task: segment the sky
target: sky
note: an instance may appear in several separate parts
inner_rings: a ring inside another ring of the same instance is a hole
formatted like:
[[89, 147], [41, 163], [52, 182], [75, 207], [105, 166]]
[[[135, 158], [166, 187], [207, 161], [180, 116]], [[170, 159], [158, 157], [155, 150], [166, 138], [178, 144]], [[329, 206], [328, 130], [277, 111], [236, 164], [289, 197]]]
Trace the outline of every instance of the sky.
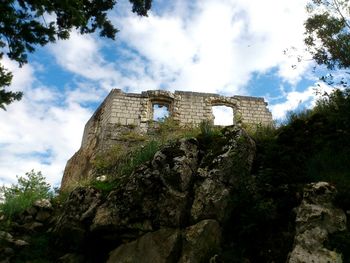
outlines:
[[[227, 96], [242, 95], [263, 97], [268, 103], [268, 107], [277, 122], [281, 122], [289, 111], [312, 107], [316, 100], [315, 88], [320, 87], [326, 89], [314, 73], [312, 60], [304, 59], [297, 64], [296, 53], [304, 55], [303, 33], [304, 29], [303, 24], [306, 18], [306, 0], [191, 0], [153, 0], [153, 5], [148, 17], [139, 17], [132, 13], [128, 0], [120, 0], [109, 15], [115, 26], [120, 30], [115, 41], [101, 38], [97, 34], [89, 35], [81, 35], [73, 30], [69, 40], [61, 41], [38, 48], [29, 58], [29, 63], [20, 68], [15, 62], [5, 58], [1, 62], [15, 74], [10, 90], [25, 92], [23, 99], [8, 106], [6, 111], [0, 111], [0, 184], [8, 184], [16, 182], [16, 175], [22, 176], [30, 170], [40, 171], [53, 186], [59, 186], [66, 162], [80, 147], [84, 125], [111, 89], [117, 88], [127, 92], [137, 92], [158, 89], [216, 93]], [[229, 112], [222, 108], [214, 109], [217, 123], [228, 123]], [[284, 54], [285, 49], [290, 51]]]

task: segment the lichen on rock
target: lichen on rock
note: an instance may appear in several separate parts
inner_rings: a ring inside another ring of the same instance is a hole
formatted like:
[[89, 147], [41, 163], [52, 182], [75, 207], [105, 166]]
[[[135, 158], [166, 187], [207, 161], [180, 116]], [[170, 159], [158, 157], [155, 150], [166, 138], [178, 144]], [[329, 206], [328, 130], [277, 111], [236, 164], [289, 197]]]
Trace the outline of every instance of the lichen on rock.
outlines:
[[294, 248], [289, 257], [288, 262], [291, 263], [314, 262], [325, 263], [338, 263], [343, 262], [341, 254], [330, 250], [324, 247], [324, 244], [330, 234], [339, 231], [344, 231], [346, 228], [346, 216], [343, 210], [334, 207], [333, 202], [336, 192], [335, 187], [326, 182], [318, 182], [307, 185], [304, 190], [303, 200], [301, 204], [297, 209], [296, 226], [296, 234], [294, 242]]
[[[131, 175], [123, 177], [118, 184], [104, 197], [95, 188], [78, 188], [72, 192], [59, 218], [55, 231], [65, 239], [62, 233], [75, 233], [75, 238], [71, 240], [71, 247], [80, 243], [87, 243], [86, 239], [93, 237], [95, 241], [100, 239], [103, 244], [116, 244], [108, 262], [204, 262], [220, 251], [221, 235], [221, 228], [220, 224], [226, 221], [230, 212], [229, 203], [232, 196], [232, 189], [236, 177], [249, 175], [255, 151], [255, 144], [243, 130], [234, 126], [225, 129], [221, 135], [221, 140], [227, 142], [216, 146], [217, 155], [213, 156], [213, 152], [205, 152], [205, 141], [199, 141], [194, 138], [181, 139], [167, 144], [156, 153], [151, 161], [145, 163], [136, 169]], [[148, 255], [145, 260], [152, 261], [136, 261], [143, 255]], [[201, 161], [206, 158], [205, 164]]]

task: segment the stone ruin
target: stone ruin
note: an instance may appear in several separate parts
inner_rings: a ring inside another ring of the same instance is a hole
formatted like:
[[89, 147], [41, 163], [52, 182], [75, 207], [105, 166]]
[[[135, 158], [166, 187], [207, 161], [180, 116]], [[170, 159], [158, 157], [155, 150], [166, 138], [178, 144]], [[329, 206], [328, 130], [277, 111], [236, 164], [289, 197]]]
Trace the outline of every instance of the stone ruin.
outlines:
[[180, 91], [171, 92], [162, 90], [153, 90], [145, 91], [140, 94], [130, 93], [125, 93], [119, 89], [113, 89], [95, 112], [85, 126], [81, 147], [77, 153], [68, 161], [62, 181], [62, 189], [72, 182], [78, 182], [83, 178], [88, 178], [91, 171], [91, 160], [96, 153], [108, 149], [113, 145], [117, 143], [124, 129], [132, 129], [139, 134], [144, 134], [154, 127], [154, 106], [166, 107], [169, 113], [169, 116], [181, 126], [197, 126], [203, 121], [207, 120], [213, 123], [214, 119], [212, 106], [226, 106], [233, 109], [233, 123], [241, 122], [247, 125], [261, 125], [265, 126], [272, 125], [272, 116], [263, 98], [240, 96], [236, 96], [228, 97], [210, 93], [203, 93]]
[[82, 146], [86, 144], [90, 134], [95, 132], [96, 129], [103, 130], [110, 130], [111, 126], [135, 126], [140, 128], [140, 131], [146, 133], [153, 121], [153, 108], [155, 104], [167, 108], [170, 116], [182, 126], [194, 125], [198, 125], [204, 120], [214, 121], [214, 116], [212, 110], [212, 106], [223, 106], [232, 107], [234, 114], [233, 124], [239, 120], [248, 125], [252, 125], [259, 124], [267, 126], [272, 124], [272, 116], [267, 108], [267, 104], [263, 98], [240, 96], [227, 97], [216, 94], [178, 91], [172, 92], [161, 90], [155, 90], [145, 91], [140, 94], [130, 93], [125, 93], [118, 89], [113, 89], [93, 115], [87, 123], [85, 127]]

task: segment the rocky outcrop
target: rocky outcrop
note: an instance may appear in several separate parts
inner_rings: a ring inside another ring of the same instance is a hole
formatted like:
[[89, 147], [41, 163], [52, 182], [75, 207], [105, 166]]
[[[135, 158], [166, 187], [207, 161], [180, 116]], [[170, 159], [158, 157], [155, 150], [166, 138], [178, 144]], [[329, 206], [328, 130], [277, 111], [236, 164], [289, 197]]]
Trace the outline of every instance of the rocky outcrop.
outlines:
[[212, 257], [216, 255], [220, 251], [221, 235], [221, 230], [220, 226], [217, 221], [208, 219], [210, 220], [203, 220], [196, 224], [185, 229], [183, 236], [182, 247], [182, 253], [178, 262], [181, 263], [198, 263], [207, 261]]
[[330, 234], [339, 231], [344, 231], [346, 228], [346, 216], [343, 211], [334, 207], [332, 203], [335, 197], [336, 189], [328, 183], [324, 182], [308, 184], [304, 191], [303, 200], [301, 204], [297, 209], [296, 226], [296, 234], [294, 244], [294, 248], [289, 257], [288, 263], [316, 262], [323, 263], [338, 263], [342, 262], [342, 256], [335, 251], [331, 251], [325, 248], [324, 244]]
[[133, 232], [151, 231], [163, 226], [168, 227], [178, 227], [185, 226], [188, 220], [188, 208], [191, 202], [190, 189], [193, 182], [197, 165], [198, 143], [194, 138], [187, 140], [181, 140], [173, 145], [167, 146], [157, 153], [150, 164], [142, 166], [129, 177], [122, 182], [120, 186], [111, 192], [108, 196], [107, 200], [97, 210], [91, 229], [95, 231], [108, 227], [109, 231], [114, 228], [117, 232], [124, 231], [128, 233]]
[[59, 215], [56, 219], [55, 226], [52, 232], [56, 233], [58, 240], [60, 240], [64, 243], [57, 244], [69, 249], [79, 250], [84, 248], [85, 244], [86, 236], [88, 232], [89, 225], [90, 225], [95, 214], [98, 206], [101, 202], [101, 195], [100, 191], [90, 187], [81, 188], [83, 187], [74, 190], [70, 195], [68, 199], [65, 203]]
[[[285, 262], [289, 253], [287, 263], [314, 262], [342, 262], [342, 258], [338, 251], [342, 251], [346, 261], [348, 232], [338, 232], [345, 230], [346, 218], [344, 213], [332, 205], [336, 191], [332, 185], [322, 182], [307, 185], [301, 200], [300, 195], [300, 182], [289, 185], [272, 184], [272, 179], [285, 175], [269, 169], [268, 163], [255, 161], [252, 176], [251, 169], [256, 150], [254, 141], [238, 126], [224, 128], [220, 133], [208, 130], [195, 138], [186, 138], [171, 142], [163, 147], [149, 160], [127, 175], [115, 175], [113, 181], [108, 182], [113, 176], [101, 176], [99, 181], [95, 181], [89, 186], [75, 188], [63, 203], [52, 202], [54, 207], [46, 200], [37, 201], [34, 205], [18, 216], [8, 229], [0, 228], [0, 262], [38, 262], [42, 259], [46, 262], [77, 263], [118, 262], [138, 262], [195, 263], [208, 262], [212, 263], [227, 262]], [[91, 154], [95, 154], [96, 147], [91, 146]], [[261, 158], [262, 152], [258, 152], [257, 159]], [[296, 215], [296, 232], [294, 225]], [[273, 176], [265, 181], [266, 177]]]
[[111, 98], [106, 98], [106, 99], [95, 112], [85, 126], [81, 147], [68, 161], [66, 165], [61, 183], [61, 190], [68, 191], [81, 184], [92, 179], [97, 175], [94, 174], [93, 163], [96, 156], [107, 151], [117, 144], [123, 144], [127, 147], [129, 143], [136, 143], [131, 141], [127, 142], [122, 138], [129, 133], [140, 134], [140, 128], [132, 125], [121, 125], [114, 123], [106, 123], [106, 119], [110, 114], [108, 106], [111, 102]]
[[237, 128], [229, 129], [224, 132], [226, 143], [216, 152], [210, 151], [205, 154], [197, 171], [198, 180], [194, 184], [194, 198], [191, 210], [191, 219], [194, 223], [199, 220], [210, 218], [214, 218], [220, 222], [224, 221], [226, 216], [230, 214], [230, 209], [229, 202], [232, 195], [232, 186], [237, 182], [238, 178], [243, 178], [250, 175], [250, 171], [253, 161], [255, 153], [255, 143], [244, 130]]
[[27, 209], [22, 213], [15, 218], [12, 222], [3, 217], [0, 220], [0, 226], [6, 225], [7, 227], [6, 231], [0, 231], [0, 262], [13, 262], [12, 259], [16, 254], [25, 249], [30, 249], [32, 242], [31, 238], [37, 235], [42, 233], [46, 233], [53, 224], [53, 216], [54, 210], [50, 201], [46, 199], [42, 199], [35, 202], [32, 206]]
[[181, 251], [181, 232], [176, 229], [168, 229], [164, 228], [157, 231], [148, 233], [142, 236], [136, 240], [122, 245], [116, 249], [110, 252], [110, 256], [106, 263], [112, 263], [117, 262], [124, 263], [133, 262], [156, 263], [163, 263], [177, 262], [178, 253]]
[[221, 234], [221, 227], [230, 213], [229, 202], [232, 197], [232, 189], [237, 177], [249, 175], [255, 151], [255, 144], [243, 130], [237, 127], [231, 127], [224, 130], [221, 144], [215, 143], [215, 149], [206, 148], [207, 138], [199, 138], [181, 139], [166, 146], [156, 153], [151, 161], [141, 166], [129, 176], [119, 179], [118, 185], [106, 196], [102, 196], [100, 192], [93, 188], [78, 188], [72, 192], [61, 214], [58, 219], [54, 230], [59, 239], [63, 240], [70, 249], [76, 248], [77, 253], [81, 253], [90, 246], [102, 246], [105, 252], [111, 251], [107, 259], [110, 262], [206, 262], [220, 250]]
[[220, 251], [221, 231], [220, 227], [217, 221], [213, 220], [204, 220], [196, 224], [183, 230], [164, 228], [154, 232], [147, 233], [136, 240], [120, 246], [111, 252], [107, 262], [110, 263], [118, 262], [123, 263], [133, 262], [154, 263], [197, 263], [204, 262]]
[[70, 190], [71, 185], [78, 185], [78, 183], [83, 181], [83, 179], [87, 180], [92, 177], [92, 161], [93, 159], [99, 151], [99, 147], [102, 135], [102, 132], [100, 128], [102, 122], [103, 116], [105, 113], [103, 109], [102, 105], [96, 111], [85, 126], [83, 139], [82, 144], [80, 148], [68, 161], [65, 168], [63, 177], [61, 183], [61, 190]]

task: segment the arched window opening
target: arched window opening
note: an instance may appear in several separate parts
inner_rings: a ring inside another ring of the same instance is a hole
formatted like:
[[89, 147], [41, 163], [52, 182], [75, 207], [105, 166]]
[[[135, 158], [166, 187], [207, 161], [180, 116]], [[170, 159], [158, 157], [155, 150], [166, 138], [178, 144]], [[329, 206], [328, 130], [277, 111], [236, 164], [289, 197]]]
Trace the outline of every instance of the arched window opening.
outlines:
[[153, 121], [158, 121], [167, 117], [169, 117], [169, 109], [167, 105], [155, 104], [153, 104]]
[[214, 117], [214, 125], [226, 126], [233, 125], [234, 123], [234, 116], [233, 109], [232, 107], [222, 106], [213, 106], [212, 109]]

